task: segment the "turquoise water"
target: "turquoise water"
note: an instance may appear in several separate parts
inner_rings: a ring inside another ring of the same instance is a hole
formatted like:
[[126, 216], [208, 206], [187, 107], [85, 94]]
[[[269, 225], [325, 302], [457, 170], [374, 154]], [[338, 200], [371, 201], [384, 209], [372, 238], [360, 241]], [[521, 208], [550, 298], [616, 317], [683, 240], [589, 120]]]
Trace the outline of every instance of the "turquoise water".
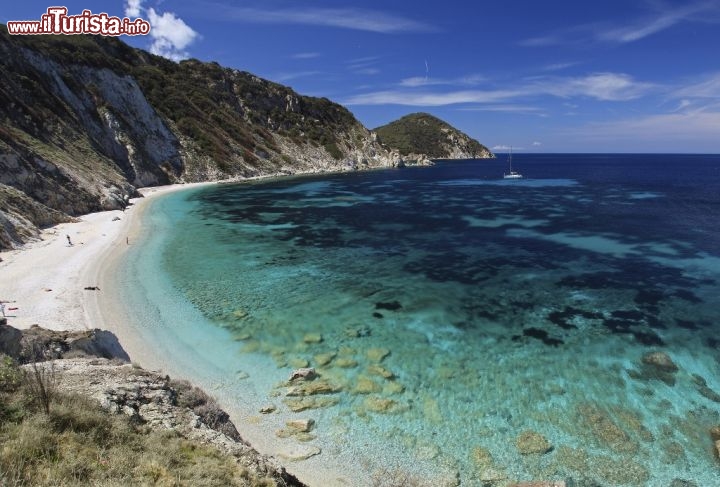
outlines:
[[[255, 411], [270, 402], [279, 412], [252, 421], [276, 424], [280, 417], [312, 417], [318, 423], [308, 444], [322, 446], [323, 453], [306, 462], [328, 461], [331, 456], [363, 472], [356, 485], [370, 485], [369, 477], [388, 468], [414, 470], [426, 478], [453, 479], [458, 475], [462, 485], [483, 485], [483, 479], [570, 479], [580, 486], [642, 485], [667, 486], [676, 478], [704, 486], [716, 484], [720, 464], [712, 455], [709, 427], [720, 424], [719, 286], [720, 278], [720, 159], [709, 156], [645, 156], [523, 155], [516, 162], [528, 180], [502, 181], [502, 161], [447, 162], [432, 167], [221, 185], [169, 195], [153, 203], [145, 243], [132, 251], [122, 274], [130, 310], [145, 337], [222, 396]], [[288, 394], [287, 378], [294, 367], [315, 366], [325, 393], [300, 397]], [[665, 351], [680, 370], [662, 375], [640, 362], [644, 353]], [[543, 436], [548, 443], [539, 453], [523, 452], [521, 435], [529, 431]], [[311, 408], [294, 414], [300, 404]]]

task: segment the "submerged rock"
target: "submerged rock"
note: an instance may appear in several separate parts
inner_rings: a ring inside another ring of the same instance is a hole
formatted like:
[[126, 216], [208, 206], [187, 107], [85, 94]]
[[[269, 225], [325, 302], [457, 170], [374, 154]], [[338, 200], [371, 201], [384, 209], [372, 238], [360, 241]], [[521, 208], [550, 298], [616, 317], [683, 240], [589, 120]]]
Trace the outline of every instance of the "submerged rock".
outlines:
[[580, 404], [577, 409], [579, 418], [579, 424], [586, 429], [588, 436], [594, 440], [599, 445], [608, 447], [617, 453], [636, 453], [639, 447], [638, 443], [631, 438], [628, 433], [613, 420], [608, 412], [593, 404]]
[[310, 432], [316, 422], [310, 418], [305, 419], [299, 419], [287, 421], [286, 424], [291, 429], [301, 432]]
[[375, 362], [379, 363], [386, 357], [390, 354], [390, 350], [386, 348], [372, 348], [367, 350], [366, 355], [371, 362]]
[[309, 397], [291, 398], [284, 399], [283, 403], [287, 405], [293, 412], [299, 412], [311, 409], [315, 409], [334, 406], [339, 403], [339, 399], [335, 397], [321, 396], [320, 397], [314, 396]]
[[273, 404], [268, 404], [263, 406], [262, 406], [259, 411], [262, 414], [269, 414], [275, 411], [277, 407]]
[[329, 353], [324, 353], [315, 355], [313, 358], [317, 364], [317, 365], [322, 366], [324, 366], [328, 364], [334, 359], [337, 354], [334, 352], [327, 352]]
[[383, 388], [369, 378], [364, 376], [359, 376], [356, 384], [352, 391], [355, 394], [367, 394], [380, 392]]
[[660, 371], [671, 373], [676, 373], [679, 369], [669, 356], [669, 355], [663, 352], [650, 352], [642, 356], [642, 363]]
[[351, 358], [346, 357], [342, 357], [335, 360], [334, 365], [341, 368], [353, 368], [358, 366], [358, 365], [357, 361]]
[[714, 443], [714, 454], [717, 459], [720, 460], [720, 426], [716, 426], [710, 429], [710, 434], [711, 438]]
[[320, 343], [324, 340], [323, 339], [322, 335], [317, 333], [309, 333], [311, 334], [306, 334], [303, 338], [303, 342], [307, 344], [315, 344]]
[[490, 467], [485, 469], [481, 472], [480, 477], [481, 482], [491, 484], [500, 482], [507, 479], [507, 475], [501, 470], [494, 468]]
[[562, 480], [560, 481], [539, 481], [517, 482], [511, 483], [506, 487], [567, 487], [566, 481]]
[[368, 373], [382, 377], [386, 379], [391, 379], [395, 376], [391, 371], [384, 367], [378, 364], [372, 364], [367, 367]]
[[281, 458], [291, 461], [302, 461], [321, 453], [321, 449], [319, 447], [310, 445], [288, 445], [277, 451], [276, 455]]
[[552, 446], [548, 441], [548, 440], [538, 433], [533, 431], [526, 431], [521, 433], [516, 440], [516, 446], [519, 452], [524, 455], [533, 454], [537, 453], [542, 454], [546, 453], [552, 450]]
[[375, 396], [370, 396], [364, 400], [364, 405], [367, 410], [378, 413], [390, 413], [395, 412], [397, 406], [397, 402], [393, 400]]
[[293, 371], [289, 379], [291, 382], [299, 379], [302, 380], [310, 380], [316, 377], [316, 372], [314, 368], [309, 368], [305, 367], [303, 368], [299, 368]]
[[670, 386], [674, 386], [675, 382], [675, 375], [679, 369], [669, 356], [663, 352], [651, 352], [644, 354], [641, 360], [640, 371], [628, 371], [630, 377], [640, 380], [659, 380]]

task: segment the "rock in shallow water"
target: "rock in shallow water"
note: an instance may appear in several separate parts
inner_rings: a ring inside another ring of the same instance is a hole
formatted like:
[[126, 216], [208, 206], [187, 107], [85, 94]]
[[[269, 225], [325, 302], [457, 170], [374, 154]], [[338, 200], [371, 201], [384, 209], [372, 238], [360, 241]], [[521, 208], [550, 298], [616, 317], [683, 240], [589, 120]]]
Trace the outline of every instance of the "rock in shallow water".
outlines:
[[321, 453], [321, 449], [319, 447], [311, 445], [286, 445], [275, 454], [279, 457], [291, 461], [302, 461]]
[[674, 373], [678, 371], [679, 369], [669, 356], [669, 355], [663, 352], [650, 352], [642, 356], [642, 363], [663, 372]]
[[552, 449], [552, 445], [540, 434], [533, 431], [526, 431], [521, 433], [516, 440], [516, 446], [519, 452], [524, 455], [532, 454], [536, 453], [543, 454], [548, 452]]

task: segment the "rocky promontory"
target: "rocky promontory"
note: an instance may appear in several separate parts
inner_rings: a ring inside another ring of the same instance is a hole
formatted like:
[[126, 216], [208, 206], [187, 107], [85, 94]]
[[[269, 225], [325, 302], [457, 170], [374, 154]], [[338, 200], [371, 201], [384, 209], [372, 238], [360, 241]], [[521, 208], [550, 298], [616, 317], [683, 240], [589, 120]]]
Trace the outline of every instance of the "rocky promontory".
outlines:
[[493, 158], [494, 156], [490, 150], [479, 142], [440, 119], [427, 113], [412, 113], [386, 125], [374, 129], [382, 143], [391, 150], [397, 151], [407, 160], [442, 159], [472, 159]]

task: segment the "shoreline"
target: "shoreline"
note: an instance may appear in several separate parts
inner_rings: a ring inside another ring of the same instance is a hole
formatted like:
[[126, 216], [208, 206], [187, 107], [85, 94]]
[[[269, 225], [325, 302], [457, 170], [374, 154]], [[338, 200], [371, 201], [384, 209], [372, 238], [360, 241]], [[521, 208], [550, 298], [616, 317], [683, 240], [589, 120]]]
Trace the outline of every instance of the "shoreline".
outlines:
[[[216, 393], [181, 364], [157, 352], [153, 343], [148, 343], [128, 320], [129, 314], [113, 279], [116, 270], [133, 244], [142, 240], [145, 230], [145, 213], [156, 198], [174, 192], [212, 185], [219, 182], [203, 182], [143, 188], [139, 190], [143, 197], [131, 199], [132, 205], [125, 210], [113, 210], [82, 215], [76, 222], [64, 223], [43, 230], [39, 240], [30, 242], [18, 249], [0, 252], [0, 271], [4, 278], [0, 282], [0, 299], [11, 302], [6, 309], [8, 324], [18, 329], [27, 329], [36, 324], [44, 328], [59, 331], [74, 331], [98, 328], [113, 333], [133, 363], [147, 370], [158, 371], [177, 379], [186, 379], [216, 397], [221, 407], [227, 411], [243, 438], [262, 454], [273, 456], [289, 472], [308, 485], [340, 486], [353, 484], [347, 477], [348, 471], [324, 467], [325, 459], [316, 457], [310, 461], [301, 462], [283, 461], [277, 455], [278, 439], [274, 437], [278, 421], [287, 419], [282, 414], [270, 421], [258, 421], [258, 412], [237, 406], [228, 398]], [[252, 181], [247, 180], [232, 181], [235, 185]], [[67, 244], [66, 234], [71, 237], [72, 245]]]

